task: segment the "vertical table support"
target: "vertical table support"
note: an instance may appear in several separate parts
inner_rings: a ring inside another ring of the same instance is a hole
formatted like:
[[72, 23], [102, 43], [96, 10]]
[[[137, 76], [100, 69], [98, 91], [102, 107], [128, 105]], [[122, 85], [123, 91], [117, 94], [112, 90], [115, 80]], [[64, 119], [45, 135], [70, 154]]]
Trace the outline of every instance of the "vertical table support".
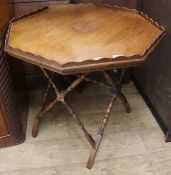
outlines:
[[[96, 147], [91, 150], [89, 158], [87, 164], [87, 168], [90, 169], [92, 168], [94, 161], [96, 155], [102, 139], [104, 132], [104, 130], [106, 126], [110, 116], [110, 114], [112, 110], [113, 105], [117, 98], [118, 96], [124, 106], [127, 112], [129, 113], [131, 109], [129, 104], [127, 100], [126, 101], [126, 97], [122, 94], [121, 89], [122, 81], [125, 71], [125, 69], [123, 69], [120, 76], [119, 80], [120, 81], [115, 83], [113, 79], [111, 78], [110, 74], [106, 71], [104, 71], [102, 72], [105, 78], [107, 83], [111, 86], [111, 99], [108, 108], [101, 125], [99, 129], [98, 133], [95, 137]], [[102, 85], [105, 85], [103, 84], [99, 83]], [[90, 81], [92, 80], [87, 80]]]

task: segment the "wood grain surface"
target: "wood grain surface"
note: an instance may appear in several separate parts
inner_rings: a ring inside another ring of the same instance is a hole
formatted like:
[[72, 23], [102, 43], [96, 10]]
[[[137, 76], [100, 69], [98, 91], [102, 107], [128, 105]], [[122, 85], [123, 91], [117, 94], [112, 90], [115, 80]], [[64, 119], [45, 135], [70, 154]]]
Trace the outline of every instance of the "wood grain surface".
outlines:
[[56, 6], [54, 5], [44, 11], [14, 22], [11, 27], [9, 42], [9, 46], [14, 49], [18, 49], [22, 51], [42, 58], [46, 61], [51, 61], [62, 66], [72, 63], [88, 64], [86, 61], [90, 60], [95, 62], [100, 60], [105, 62], [105, 59], [112, 61], [119, 57], [123, 57], [127, 60], [133, 59], [133, 56], [142, 57], [149, 48], [153, 45], [163, 32], [163, 28], [156, 25], [146, 17], [140, 14], [135, 10], [129, 10], [125, 8], [113, 7], [90, 4], [80, 4], [76, 5], [70, 4], [61, 4]]
[[[41, 8], [46, 7], [51, 4], [55, 4], [59, 2], [58, 1], [54, 1], [48, 0], [41, 2], [37, 2], [32, 0], [28, 0], [31, 2], [29, 3], [17, 3], [14, 5], [15, 11], [15, 16], [19, 16], [23, 14], [33, 12], [31, 11], [36, 11], [36, 10]], [[24, 62], [24, 67], [25, 75], [27, 83], [28, 84], [29, 84], [28, 88], [33, 88], [37, 84], [33, 83], [34, 79], [36, 83], [39, 84], [41, 79], [41, 75], [37, 67], [31, 64]], [[110, 5], [124, 6], [130, 8], [139, 9], [141, 0], [105, 0], [101, 3], [111, 4]], [[80, 0], [73, 0], [74, 3], [81, 3], [86, 1]], [[124, 77], [124, 81], [125, 83], [125, 79], [128, 83], [128, 79], [129, 75], [127, 72], [126, 80]], [[14, 0], [14, 2], [17, 2], [19, 0]], [[99, 0], [94, 1], [97, 2], [99, 2]], [[91, 4], [93, 1], [91, 0]], [[39, 81], [36, 80], [38, 79]]]

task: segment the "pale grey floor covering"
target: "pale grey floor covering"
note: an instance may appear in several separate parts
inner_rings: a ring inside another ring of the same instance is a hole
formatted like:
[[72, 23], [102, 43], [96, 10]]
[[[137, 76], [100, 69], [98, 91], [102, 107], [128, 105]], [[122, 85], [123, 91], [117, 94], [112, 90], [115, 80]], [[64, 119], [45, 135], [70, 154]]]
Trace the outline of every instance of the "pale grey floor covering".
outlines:
[[[129, 114], [125, 113], [123, 107], [118, 100], [115, 104], [108, 124], [106, 130], [105, 134], [98, 152], [94, 166], [91, 171], [85, 168], [89, 153], [89, 146], [78, 126], [75, 123], [62, 105], [58, 105], [47, 114], [47, 118], [42, 120], [38, 137], [35, 139], [31, 137], [31, 130], [34, 118], [40, 104], [40, 98], [42, 94], [42, 91], [35, 91], [30, 94], [30, 105], [28, 121], [27, 138], [23, 144], [16, 146], [0, 149], [0, 175], [171, 175], [171, 143], [164, 143], [164, 137], [158, 125], [140, 95], [137, 91], [132, 83], [129, 84], [123, 87], [123, 89], [132, 107], [132, 112]], [[109, 97], [108, 99], [109, 92], [107, 89], [94, 85], [90, 85], [85, 88], [83, 93], [75, 92], [68, 96], [68, 100], [77, 113], [90, 131], [91, 133], [95, 134], [98, 128], [108, 103]]]

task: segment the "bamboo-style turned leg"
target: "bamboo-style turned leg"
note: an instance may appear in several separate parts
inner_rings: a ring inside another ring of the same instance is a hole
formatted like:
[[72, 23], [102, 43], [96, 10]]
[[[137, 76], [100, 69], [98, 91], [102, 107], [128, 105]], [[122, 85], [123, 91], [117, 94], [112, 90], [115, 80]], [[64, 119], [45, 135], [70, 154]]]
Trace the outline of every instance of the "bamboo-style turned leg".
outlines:
[[[111, 113], [113, 104], [117, 97], [121, 100], [127, 112], [130, 112], [130, 108], [129, 104], [126, 99], [126, 97], [122, 94], [121, 89], [121, 85], [123, 76], [125, 71], [122, 71], [119, 82], [117, 83], [114, 82], [107, 71], [104, 71], [103, 73], [108, 85], [104, 83], [94, 80], [91, 79], [85, 76], [88, 74], [78, 75], [77, 74], [77, 79], [71, 83], [71, 85], [66, 88], [66, 90], [59, 92], [59, 91], [49, 75], [48, 74], [42, 67], [41, 69], [48, 81], [48, 83], [42, 102], [42, 107], [36, 116], [32, 131], [32, 132], [33, 137], [36, 137], [38, 133], [38, 129], [40, 122], [40, 120], [46, 112], [48, 112], [56, 103], [61, 102], [62, 102], [78, 125], [83, 132], [86, 138], [90, 144], [92, 148], [90, 154], [87, 164], [87, 168], [91, 169], [93, 165], [95, 157], [101, 142], [104, 132], [104, 130], [106, 126], [109, 119], [110, 113]], [[74, 112], [67, 102], [65, 100], [65, 96], [81, 83], [83, 80], [98, 84], [102, 86], [106, 86], [112, 89], [111, 99], [108, 108], [105, 115], [98, 132], [94, 139], [84, 126], [80, 119], [79, 118]], [[54, 90], [56, 95], [56, 98], [46, 106], [47, 105], [45, 105], [50, 88], [51, 86]]]
[[130, 113], [131, 109], [130, 105], [127, 100], [125, 96], [122, 92], [121, 89], [122, 81], [125, 71], [125, 69], [123, 69], [121, 73], [121, 75], [119, 81], [120, 82], [115, 83], [113, 79], [111, 78], [109, 73], [107, 71], [103, 71], [104, 76], [109, 85], [110, 85], [115, 92], [116, 93], [118, 93], [118, 96], [123, 105], [124, 106], [127, 113]]
[[56, 99], [45, 107], [46, 101], [51, 87], [51, 83], [49, 81], [43, 97], [42, 100], [41, 104], [41, 108], [37, 114], [35, 118], [35, 119], [32, 130], [32, 135], [33, 137], [37, 137], [38, 131], [39, 126], [41, 118], [42, 115], [47, 112], [57, 103]]
[[73, 111], [71, 107], [64, 101], [63, 102], [63, 103], [66, 107], [73, 118], [77, 123], [80, 127], [84, 133], [85, 136], [89, 142], [92, 147], [95, 148], [96, 146], [96, 145], [95, 141], [92, 137], [88, 132], [84, 126], [81, 121], [76, 115]]
[[[82, 124], [80, 120], [74, 113], [70, 107], [65, 101], [64, 99], [66, 95], [70, 92], [81, 83], [84, 79], [86, 74], [84, 75], [79, 76], [73, 83], [69, 86], [68, 87], [65, 91], [59, 92], [56, 86], [53, 82], [52, 80], [46, 71], [42, 68], [41, 69], [42, 71], [45, 76], [48, 80], [49, 82], [43, 98], [43, 102], [41, 110], [38, 113], [35, 119], [35, 120], [32, 131], [32, 136], [35, 137], [36, 137], [38, 133], [38, 129], [40, 122], [41, 117], [42, 119], [43, 114], [49, 111], [56, 103], [60, 101], [61, 102], [64, 104], [72, 116], [78, 124], [84, 133], [87, 139], [93, 148], [95, 146], [95, 142], [91, 135], [88, 132], [85, 128], [83, 124]], [[51, 85], [54, 90], [56, 94], [56, 97], [54, 101], [53, 101], [45, 107], [45, 102], [49, 91], [50, 85]]]
[[[106, 113], [100, 128], [97, 135], [96, 134], [95, 139], [96, 147], [91, 150], [89, 158], [87, 164], [87, 168], [91, 169], [94, 163], [94, 160], [96, 155], [102, 139], [104, 132], [104, 130], [106, 126], [109, 119], [110, 114], [112, 110], [113, 104], [114, 102], [117, 98], [118, 96], [120, 99], [121, 90], [121, 86], [122, 80], [125, 70], [123, 70], [121, 74], [120, 79], [118, 85], [119, 86], [115, 86], [115, 85], [112, 79], [107, 71], [104, 71], [103, 73], [106, 80], [112, 88], [112, 96]], [[100, 84], [103, 85], [104, 87], [104, 84]], [[90, 81], [90, 80], [91, 79], [87, 80]]]
[[51, 86], [49, 82], [46, 89], [41, 103], [42, 103], [42, 106], [44, 109], [46, 102], [50, 89]]
[[59, 101], [56, 99], [53, 101], [45, 107], [41, 109], [40, 110], [36, 116], [35, 119], [32, 130], [32, 135], [33, 137], [37, 137], [39, 127], [40, 121], [43, 115], [44, 114], [49, 111], [49, 110], [53, 108], [53, 106]]
[[94, 160], [96, 155], [102, 139], [104, 132], [104, 130], [107, 124], [110, 114], [111, 113], [113, 104], [117, 96], [114, 94], [113, 94], [110, 101], [107, 111], [103, 120], [100, 128], [97, 135], [96, 134], [95, 139], [96, 147], [91, 150], [89, 158], [87, 164], [87, 168], [90, 169], [91, 169], [94, 163]]

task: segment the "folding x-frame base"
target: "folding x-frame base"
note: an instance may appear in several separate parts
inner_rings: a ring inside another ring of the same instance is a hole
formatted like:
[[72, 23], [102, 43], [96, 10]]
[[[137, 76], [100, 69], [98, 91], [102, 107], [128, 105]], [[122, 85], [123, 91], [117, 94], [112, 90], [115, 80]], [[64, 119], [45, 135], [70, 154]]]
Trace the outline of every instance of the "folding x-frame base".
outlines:
[[[44, 75], [47, 79], [48, 80], [48, 84], [42, 101], [42, 106], [35, 119], [32, 131], [32, 137], [36, 137], [38, 133], [38, 130], [41, 118], [43, 118], [43, 114], [44, 114], [50, 110], [55, 104], [59, 102], [63, 103], [65, 107], [66, 107], [73, 118], [77, 123], [80, 127], [84, 134], [86, 138], [90, 144], [92, 148], [90, 154], [87, 164], [87, 168], [91, 169], [93, 165], [95, 157], [101, 142], [103, 136], [104, 130], [108, 121], [112, 108], [114, 101], [118, 98], [120, 99], [127, 113], [128, 112], [129, 113], [131, 109], [129, 104], [126, 98], [122, 92], [121, 90], [121, 86], [124, 73], [125, 73], [125, 69], [122, 70], [121, 73], [120, 77], [118, 81], [112, 79], [109, 72], [107, 71], [101, 71], [105, 78], [106, 82], [107, 83], [105, 83], [88, 78], [88, 74], [86, 74], [76, 75], [77, 79], [71, 83], [71, 85], [66, 88], [67, 89], [63, 91], [59, 91], [52, 79], [45, 69], [40, 67]], [[110, 102], [105, 115], [98, 132], [94, 139], [84, 126], [80, 119], [79, 118], [74, 112], [67, 102], [65, 100], [65, 96], [81, 83], [83, 80], [94, 83], [96, 83], [102, 86], [105, 86], [111, 89], [111, 97]], [[51, 102], [47, 105], [46, 104], [47, 97], [49, 93], [51, 86], [54, 90], [56, 95], [56, 98]]]

